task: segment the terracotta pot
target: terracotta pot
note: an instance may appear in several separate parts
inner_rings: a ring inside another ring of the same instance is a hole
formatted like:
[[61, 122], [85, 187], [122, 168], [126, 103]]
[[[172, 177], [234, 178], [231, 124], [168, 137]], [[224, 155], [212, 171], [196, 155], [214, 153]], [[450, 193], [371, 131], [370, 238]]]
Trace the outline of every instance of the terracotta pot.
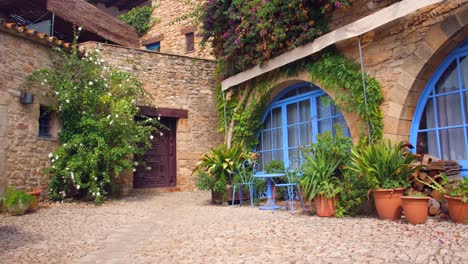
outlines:
[[406, 196], [401, 197], [403, 210], [407, 221], [411, 224], [423, 224], [426, 222], [428, 214], [428, 209], [429, 197]]
[[[222, 203], [222, 195], [221, 193], [212, 191], [212, 202], [214, 203], [218, 203], [218, 204]], [[231, 187], [227, 187], [226, 190], [227, 199], [226, 202], [232, 202], [233, 196], [232, 198], [233, 190]], [[243, 190], [242, 200], [248, 200], [250, 199], [250, 195], [248, 187], [244, 187]], [[236, 189], [236, 193], [234, 198], [236, 202], [240, 200], [239, 192]]]
[[396, 189], [382, 189], [374, 190], [373, 193], [376, 209], [380, 219], [391, 220], [397, 220], [401, 218], [402, 210], [402, 204], [401, 197], [403, 196], [404, 188], [398, 188]]
[[445, 196], [445, 197], [447, 201], [449, 214], [452, 221], [458, 223], [463, 223], [468, 224], [468, 203], [464, 203], [460, 198], [448, 196]]
[[337, 198], [326, 198], [322, 195], [314, 197], [314, 201], [316, 212], [317, 215], [321, 217], [330, 217], [335, 215], [335, 207], [334, 200]]
[[29, 209], [28, 210], [32, 212], [37, 211], [39, 207], [40, 196], [41, 190], [37, 189], [29, 192], [27, 192], [27, 193], [32, 196], [33, 196], [33, 198], [30, 203], [29, 205]]

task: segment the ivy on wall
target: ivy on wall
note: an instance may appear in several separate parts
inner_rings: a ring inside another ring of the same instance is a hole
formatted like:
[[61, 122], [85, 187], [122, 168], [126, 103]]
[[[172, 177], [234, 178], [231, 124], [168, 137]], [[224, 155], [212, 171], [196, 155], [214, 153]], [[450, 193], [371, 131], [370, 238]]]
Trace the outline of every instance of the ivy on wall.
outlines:
[[[220, 132], [224, 131], [226, 135], [225, 139], [228, 146], [240, 144], [249, 149], [253, 148], [259, 143], [256, 134], [262, 125], [261, 118], [266, 109], [268, 100], [275, 86], [275, 82], [283, 77], [292, 77], [305, 70], [309, 73], [312, 82], [320, 83], [325, 92], [332, 92], [334, 96], [334, 103], [344, 112], [356, 112], [361, 120], [369, 124], [371, 141], [376, 141], [382, 138], [383, 132], [383, 117], [380, 107], [383, 97], [380, 85], [376, 79], [365, 74], [367, 105], [365, 105], [361, 71], [358, 64], [344, 56], [329, 52], [316, 61], [305, 59], [284, 67], [237, 87], [232, 88], [227, 94], [223, 95], [220, 84], [217, 88], [217, 108], [220, 122], [218, 126]], [[367, 133], [362, 126], [361, 137]]]
[[145, 6], [141, 7], [137, 7], [132, 9], [128, 12], [117, 17], [118, 19], [131, 26], [136, 30], [139, 36], [143, 35], [150, 30], [150, 29], [156, 21], [152, 16], [153, 11], [153, 7]]

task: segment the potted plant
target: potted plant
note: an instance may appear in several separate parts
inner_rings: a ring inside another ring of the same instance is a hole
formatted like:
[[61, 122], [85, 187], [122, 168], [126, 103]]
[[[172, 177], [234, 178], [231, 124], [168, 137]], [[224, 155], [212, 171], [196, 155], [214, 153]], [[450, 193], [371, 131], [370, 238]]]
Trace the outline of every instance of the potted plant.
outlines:
[[35, 189], [26, 193], [30, 195], [33, 197], [33, 198], [30, 203], [29, 207], [29, 211], [33, 212], [38, 210], [39, 206], [40, 197], [41, 191], [40, 189]]
[[423, 224], [426, 222], [428, 214], [428, 204], [430, 198], [422, 193], [408, 193], [408, 195], [401, 197], [402, 201], [402, 205], [405, 216], [408, 223], [416, 225], [417, 224]]
[[29, 207], [31, 200], [33, 199], [32, 196], [21, 190], [16, 190], [15, 188], [11, 187], [6, 191], [5, 196], [5, 205], [8, 212], [14, 215], [21, 215], [25, 214]]
[[[246, 159], [250, 159], [251, 157], [248, 152], [243, 151], [242, 146], [235, 146], [228, 149], [226, 145], [222, 144], [215, 149], [211, 149], [210, 152], [204, 155], [191, 174], [196, 174], [196, 187], [200, 190], [210, 190], [212, 193], [212, 200], [216, 201], [220, 200], [222, 202], [231, 200], [237, 197], [229, 197], [232, 193], [232, 188], [230, 187], [232, 183], [232, 176], [236, 171], [242, 161]], [[249, 199], [248, 193], [242, 197]]]
[[367, 145], [362, 145], [361, 147], [351, 150], [351, 162], [349, 168], [354, 171], [360, 173], [362, 177], [366, 177], [372, 192], [377, 212], [381, 219], [396, 220], [401, 219], [402, 207], [401, 198], [404, 192], [404, 188], [409, 184], [407, 179], [416, 168], [412, 164], [414, 160], [414, 155], [410, 152], [405, 154], [403, 143], [393, 144], [389, 141], [382, 141]]

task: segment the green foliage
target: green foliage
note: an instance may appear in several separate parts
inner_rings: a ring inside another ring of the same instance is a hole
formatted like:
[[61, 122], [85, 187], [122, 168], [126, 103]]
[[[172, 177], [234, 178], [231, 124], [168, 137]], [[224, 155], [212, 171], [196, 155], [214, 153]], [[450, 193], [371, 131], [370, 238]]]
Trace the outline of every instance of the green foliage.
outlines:
[[367, 179], [360, 174], [355, 172], [348, 169], [344, 170], [342, 185], [342, 191], [340, 194], [340, 209], [342, 214], [355, 215], [362, 214], [365, 210], [364, 206], [368, 199], [368, 195], [371, 188]]
[[58, 113], [59, 118], [63, 123], [63, 127], [60, 133], [60, 145], [55, 152], [49, 154], [50, 165], [45, 171], [49, 176], [50, 197], [54, 200], [61, 200], [66, 197], [92, 199], [97, 203], [102, 201], [107, 194], [113, 190], [115, 180], [123, 170], [135, 170], [140, 163], [131, 161], [131, 157], [143, 154], [151, 146], [150, 139], [160, 125], [156, 119], [141, 117], [137, 105], [144, 103], [145, 94], [140, 81], [129, 73], [112, 69], [103, 65], [104, 60], [99, 57], [98, 50], [85, 54], [82, 59], [78, 51], [74, 50], [70, 53], [61, 53], [62, 57], [55, 67], [34, 72], [28, 79], [26, 87], [36, 84], [47, 85], [54, 91], [57, 97], [58, 105], [53, 107]]
[[33, 198], [32, 196], [21, 190], [17, 190], [13, 187], [11, 187], [6, 191], [4, 201], [5, 199], [5, 206], [8, 212], [9, 212], [16, 215], [21, 215], [25, 214]]
[[231, 175], [236, 172], [242, 162], [247, 159], [251, 159], [251, 155], [243, 150], [241, 146], [235, 146], [228, 149], [226, 145], [222, 144], [215, 149], [211, 149], [209, 153], [205, 154], [195, 168], [192, 173], [197, 175], [196, 184], [197, 188], [201, 190], [209, 190], [221, 193], [224, 201], [226, 198], [226, 185], [231, 182]]
[[284, 162], [276, 160], [272, 160], [270, 163], [264, 166], [264, 171], [267, 173], [274, 173], [285, 172], [285, 167]]
[[351, 163], [349, 167], [352, 171], [359, 173], [367, 180], [371, 189], [406, 187], [409, 183], [408, 178], [414, 170], [412, 163], [414, 160], [414, 155], [411, 153], [404, 155], [404, 150], [402, 147], [402, 143], [394, 144], [387, 140], [383, 140], [370, 145], [361, 145], [363, 146], [351, 150]]
[[420, 182], [433, 189], [438, 191], [443, 194], [453, 197], [461, 198], [464, 203], [468, 203], [468, 178], [464, 178], [461, 180], [455, 180], [450, 182], [447, 176], [443, 173], [439, 175], [441, 179], [440, 183], [432, 178], [428, 177], [431, 181], [431, 184], [424, 181], [418, 180]]
[[271, 58], [308, 42], [328, 31], [328, 17], [335, 7], [348, 6], [351, 1], [345, 0], [326, 0], [314, 1], [292, 0], [288, 1], [274, 0], [269, 1], [259, 0], [212, 0], [205, 2], [199, 9], [200, 19], [203, 25], [200, 35], [202, 36], [202, 43], [211, 42], [215, 55], [223, 69], [223, 77], [230, 76], [255, 65], [261, 64]]
[[128, 12], [117, 17], [118, 19], [131, 26], [136, 30], [139, 36], [143, 35], [154, 25], [155, 21], [152, 17], [153, 8], [148, 6], [144, 6], [142, 7], [136, 7], [132, 9]]
[[464, 203], [468, 203], [468, 178], [463, 178], [463, 180], [457, 181], [453, 189], [448, 194], [453, 197], [456, 197], [461, 198]]

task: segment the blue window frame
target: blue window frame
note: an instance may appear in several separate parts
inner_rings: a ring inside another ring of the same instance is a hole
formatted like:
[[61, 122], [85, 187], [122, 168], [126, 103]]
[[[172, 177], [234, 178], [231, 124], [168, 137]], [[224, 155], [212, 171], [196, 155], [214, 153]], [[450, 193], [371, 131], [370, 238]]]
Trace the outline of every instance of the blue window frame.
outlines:
[[283, 161], [286, 167], [293, 168], [299, 167], [301, 162], [301, 148], [310, 146], [310, 142], [315, 142], [318, 134], [328, 131], [335, 133], [334, 128], [334, 124], [342, 124], [345, 135], [350, 136], [349, 130], [342, 114], [338, 108], [334, 105], [330, 97], [323, 92], [320, 88], [312, 84], [304, 82], [292, 86], [286, 89], [278, 95], [268, 107], [262, 119], [263, 127], [258, 133], [259, 141], [256, 152], [260, 154], [259, 162], [261, 171], [264, 165], [268, 165], [273, 160]]
[[465, 42], [449, 54], [437, 69], [427, 84], [423, 91], [415, 112], [410, 133], [410, 141], [416, 148], [416, 152], [422, 154], [429, 154], [445, 160], [458, 160], [463, 167], [462, 174], [468, 176], [468, 39]]
[[147, 50], [155, 51], [160, 52], [161, 45], [160, 41], [147, 45], [146, 46]]

